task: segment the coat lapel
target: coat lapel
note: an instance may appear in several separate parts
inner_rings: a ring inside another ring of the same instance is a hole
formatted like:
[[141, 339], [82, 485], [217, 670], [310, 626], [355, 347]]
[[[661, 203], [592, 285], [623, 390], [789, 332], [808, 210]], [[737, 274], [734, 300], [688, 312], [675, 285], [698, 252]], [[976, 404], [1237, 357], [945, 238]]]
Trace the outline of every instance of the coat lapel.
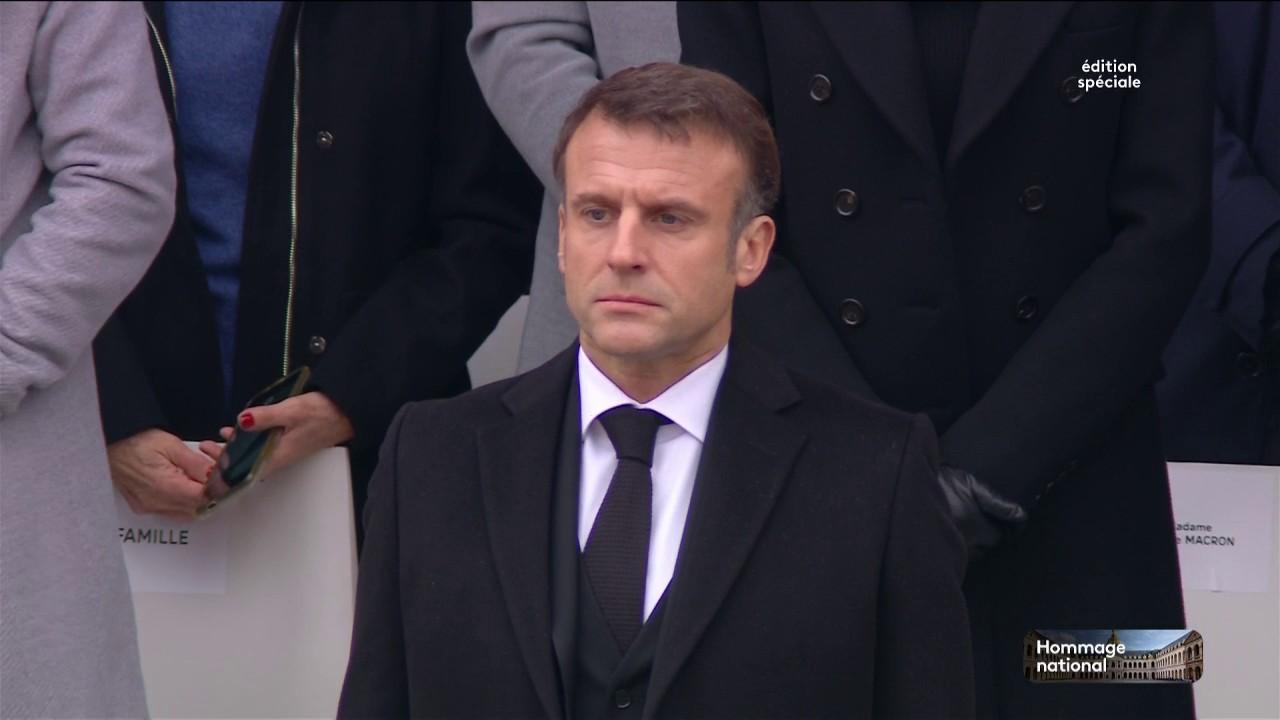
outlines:
[[805, 440], [805, 434], [777, 412], [799, 401], [799, 394], [779, 365], [739, 342], [731, 347], [728, 366], [718, 394], [702, 455], [672, 587], [661, 628], [645, 706], [645, 718], [654, 718], [663, 696], [710, 623], [746, 561], [786, 481], [795, 458]]
[[[922, 159], [936, 168], [938, 155], [935, 148], [914, 26], [908, 4], [895, 2], [817, 2], [809, 4], [850, 71], [871, 100]], [[795, 11], [784, 7], [783, 12]]]
[[527, 375], [502, 397], [511, 415], [503, 421], [476, 430], [482, 491], [491, 546], [506, 605], [529, 675], [549, 718], [564, 718], [551, 634], [550, 560], [552, 491], [560, 431], [569, 384], [576, 366], [576, 344], [545, 365]]
[[1069, 2], [983, 2], [980, 6], [966, 63], [945, 166], [950, 172], [964, 151], [991, 122], [1026, 77], [1032, 66], [1049, 44], [1073, 4]]

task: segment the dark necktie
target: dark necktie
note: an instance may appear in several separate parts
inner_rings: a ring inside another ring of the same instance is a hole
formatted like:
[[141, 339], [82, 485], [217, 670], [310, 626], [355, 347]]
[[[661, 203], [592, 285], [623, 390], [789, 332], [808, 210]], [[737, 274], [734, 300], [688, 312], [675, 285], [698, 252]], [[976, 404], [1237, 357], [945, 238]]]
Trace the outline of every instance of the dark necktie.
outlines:
[[658, 413], [624, 405], [605, 412], [599, 418], [615, 450], [619, 461], [583, 551], [583, 559], [592, 590], [621, 652], [625, 653], [642, 628], [652, 507], [652, 489], [651, 466], [658, 426], [671, 421]]

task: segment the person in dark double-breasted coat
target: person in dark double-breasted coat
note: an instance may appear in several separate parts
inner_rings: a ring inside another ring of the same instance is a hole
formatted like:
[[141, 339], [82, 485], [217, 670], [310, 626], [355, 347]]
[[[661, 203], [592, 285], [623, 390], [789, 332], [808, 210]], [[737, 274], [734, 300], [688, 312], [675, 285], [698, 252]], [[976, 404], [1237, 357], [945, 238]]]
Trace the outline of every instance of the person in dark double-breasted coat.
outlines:
[[1160, 374], [1160, 354], [1204, 270], [1208, 238], [1212, 60], [1209, 9], [1195, 4], [1061, 3], [838, 3], [681, 4], [681, 61], [724, 71], [753, 91], [769, 108], [780, 140], [784, 192], [778, 244], [762, 281], [739, 295], [735, 331], [774, 351], [791, 366], [822, 375], [901, 409], [929, 414], [941, 439], [943, 484], [971, 551], [966, 586], [972, 630], [980, 717], [1191, 717], [1188, 686], [1033, 684], [1024, 678], [1022, 638], [1032, 628], [1179, 628], [1185, 625], [1167, 481], [1152, 386]]

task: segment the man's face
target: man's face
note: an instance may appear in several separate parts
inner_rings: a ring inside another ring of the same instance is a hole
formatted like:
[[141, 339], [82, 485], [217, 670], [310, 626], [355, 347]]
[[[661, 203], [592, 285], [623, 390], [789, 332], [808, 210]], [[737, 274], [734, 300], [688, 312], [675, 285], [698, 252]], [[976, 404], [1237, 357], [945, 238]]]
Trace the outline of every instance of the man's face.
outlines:
[[763, 268], [773, 234], [772, 220], [756, 218], [738, 238], [730, 239], [734, 208], [746, 177], [745, 164], [732, 144], [701, 131], [691, 131], [689, 143], [668, 141], [651, 128], [622, 128], [594, 112], [580, 125], [567, 146], [564, 161], [564, 203], [560, 209], [559, 266], [565, 278], [567, 304], [579, 324], [581, 345], [594, 357], [602, 355], [624, 362], [692, 361], [716, 351], [728, 340], [734, 287], [752, 282]]

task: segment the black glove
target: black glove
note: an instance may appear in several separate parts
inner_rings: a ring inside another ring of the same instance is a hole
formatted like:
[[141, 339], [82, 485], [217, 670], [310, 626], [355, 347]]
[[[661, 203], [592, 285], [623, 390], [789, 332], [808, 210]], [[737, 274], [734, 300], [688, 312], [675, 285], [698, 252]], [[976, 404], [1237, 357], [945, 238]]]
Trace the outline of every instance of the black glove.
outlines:
[[1003, 498], [976, 480], [973, 475], [961, 469], [948, 466], [940, 466], [938, 478], [949, 507], [951, 516], [965, 541], [970, 563], [980, 558], [997, 545], [1006, 534], [1022, 526], [1026, 520], [1026, 513], [1020, 506]]

